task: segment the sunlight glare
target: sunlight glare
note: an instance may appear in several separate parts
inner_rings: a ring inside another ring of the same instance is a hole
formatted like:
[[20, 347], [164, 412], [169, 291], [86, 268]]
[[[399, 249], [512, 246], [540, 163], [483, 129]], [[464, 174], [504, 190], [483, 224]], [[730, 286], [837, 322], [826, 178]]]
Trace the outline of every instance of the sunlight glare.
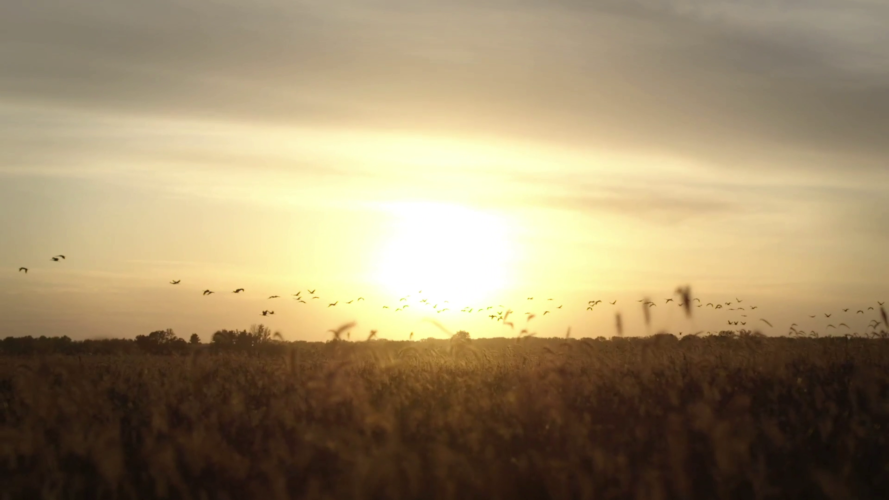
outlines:
[[504, 289], [508, 280], [508, 264], [513, 258], [502, 218], [493, 214], [457, 205], [421, 202], [391, 204], [386, 207], [397, 219], [395, 230], [385, 245], [381, 256], [377, 279], [386, 288], [397, 294], [409, 294], [424, 290], [426, 294], [467, 304], [490, 298], [494, 293]]

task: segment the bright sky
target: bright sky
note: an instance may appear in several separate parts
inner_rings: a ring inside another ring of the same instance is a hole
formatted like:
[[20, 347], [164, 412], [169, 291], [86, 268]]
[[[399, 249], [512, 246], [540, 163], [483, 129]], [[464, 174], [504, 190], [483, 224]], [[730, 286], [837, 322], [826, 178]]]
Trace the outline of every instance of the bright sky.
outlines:
[[[436, 335], [426, 317], [477, 336], [514, 335], [509, 328], [461, 308], [506, 305], [517, 314], [538, 313], [529, 326], [540, 335], [611, 336], [615, 311], [621, 311], [629, 333], [646, 334], [638, 299], [656, 299], [651, 331], [717, 330], [734, 318], [780, 334], [793, 322], [829, 334], [827, 322], [863, 332], [879, 301], [889, 298], [889, 5], [875, 0], [815, 0], [803, 2], [753, 0], [427, 1], [327, 1], [42, 0], [4, 5], [0, 28], [0, 335], [66, 335], [76, 338], [128, 337], [170, 327], [183, 336], [263, 322], [292, 339], [325, 340], [327, 329], [355, 319], [362, 338], [372, 328], [385, 338]], [[705, 302], [742, 301], [760, 306], [755, 312], [697, 309], [691, 322], [664, 300], [682, 283]], [[291, 295], [310, 288], [321, 298], [300, 304]], [[589, 312], [585, 305], [596, 298], [604, 302]]]

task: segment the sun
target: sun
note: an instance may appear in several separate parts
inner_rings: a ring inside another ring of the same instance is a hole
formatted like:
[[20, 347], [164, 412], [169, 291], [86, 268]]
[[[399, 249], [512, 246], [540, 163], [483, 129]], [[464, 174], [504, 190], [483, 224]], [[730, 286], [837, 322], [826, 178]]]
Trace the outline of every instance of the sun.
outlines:
[[505, 221], [495, 214], [458, 205], [427, 202], [405, 202], [385, 205], [394, 217], [395, 223], [379, 257], [377, 281], [393, 293], [405, 295], [423, 290], [425, 294], [469, 305], [488, 299], [508, 285], [508, 268], [513, 256]]

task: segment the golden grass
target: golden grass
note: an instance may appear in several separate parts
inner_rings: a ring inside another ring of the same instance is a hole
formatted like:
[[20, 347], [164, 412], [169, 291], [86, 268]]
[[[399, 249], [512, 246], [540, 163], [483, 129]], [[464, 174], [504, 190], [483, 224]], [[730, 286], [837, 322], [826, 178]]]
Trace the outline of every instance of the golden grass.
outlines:
[[[0, 358], [0, 482], [4, 498], [263, 498], [437, 499], [584, 498], [880, 498], [889, 487], [889, 343], [881, 340], [687, 336], [680, 341], [669, 335], [614, 341], [533, 338], [472, 340], [467, 332], [458, 332], [449, 339], [414, 342], [341, 342], [288, 344], [285, 355], [105, 356]], [[331, 331], [338, 337], [354, 324]]]

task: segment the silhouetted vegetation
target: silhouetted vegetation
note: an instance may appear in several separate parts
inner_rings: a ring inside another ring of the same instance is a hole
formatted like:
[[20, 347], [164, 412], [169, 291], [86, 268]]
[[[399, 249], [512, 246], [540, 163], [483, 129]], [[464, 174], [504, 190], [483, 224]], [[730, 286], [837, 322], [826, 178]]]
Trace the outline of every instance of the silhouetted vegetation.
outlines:
[[[284, 343], [262, 326], [246, 331], [220, 330], [209, 345], [190, 346], [169, 331], [152, 332], [141, 341], [5, 340], [0, 364], [0, 435], [4, 436], [4, 467], [0, 468], [0, 483], [10, 498], [414, 498], [421, 499], [562, 498], [878, 498], [889, 489], [889, 344], [881, 340], [834, 338], [770, 338], [736, 335], [598, 339], [472, 339], [463, 331], [449, 339], [406, 342], [376, 340]], [[63, 356], [49, 353], [74, 352], [84, 346], [115, 345], [114, 356]], [[193, 347], [188, 356], [177, 356], [181, 345]]]

